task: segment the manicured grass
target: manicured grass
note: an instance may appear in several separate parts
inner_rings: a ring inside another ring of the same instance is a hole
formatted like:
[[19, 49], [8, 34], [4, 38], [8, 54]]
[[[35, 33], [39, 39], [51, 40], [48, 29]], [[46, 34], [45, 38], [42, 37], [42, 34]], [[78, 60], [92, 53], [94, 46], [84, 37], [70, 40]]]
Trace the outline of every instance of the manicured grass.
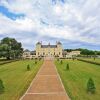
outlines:
[[90, 61], [100, 63], [100, 58], [95, 58], [95, 61], [94, 58], [81, 58], [88, 61]]
[[[0, 94], [0, 100], [19, 100], [19, 99], [25, 92], [29, 86], [31, 82], [35, 76], [36, 74], [43, 62], [42, 59], [40, 62], [39, 60], [37, 64], [36, 65], [34, 60], [25, 60], [23, 61], [18, 61], [2, 65], [0, 65], [0, 78], [3, 80], [5, 88], [5, 92], [2, 94]], [[27, 66], [29, 63], [31, 70], [29, 71], [27, 71]]]
[[17, 61], [19, 60], [0, 60], [0, 65], [1, 65], [13, 62]]
[[[98, 65], [91, 64], [75, 60], [76, 61], [68, 60], [63, 60], [63, 62], [61, 65], [60, 62], [56, 60], [55, 63], [57, 67], [57, 69], [59, 73], [65, 88], [68, 94], [72, 100], [100, 100], [100, 66]], [[93, 79], [96, 86], [96, 92], [95, 94], [91, 94], [87, 93], [86, 89], [87, 83], [87, 82], [90, 77]], [[66, 66], [68, 62], [69, 64], [69, 71], [66, 70]]]

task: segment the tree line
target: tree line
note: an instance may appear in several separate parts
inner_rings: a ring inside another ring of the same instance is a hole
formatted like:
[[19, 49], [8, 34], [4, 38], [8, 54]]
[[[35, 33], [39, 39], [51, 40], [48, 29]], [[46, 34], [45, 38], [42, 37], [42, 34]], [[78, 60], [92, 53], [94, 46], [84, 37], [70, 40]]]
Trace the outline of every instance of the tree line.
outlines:
[[63, 50], [69, 52], [77, 50], [81, 51], [80, 54], [85, 55], [100, 55], [100, 51], [97, 51], [85, 49], [80, 48], [78, 49], [65, 49]]
[[8, 60], [12, 59], [16, 59], [21, 58], [23, 51], [22, 44], [15, 39], [13, 38], [5, 37], [7, 38], [3, 38], [0, 42], [0, 57], [3, 57], [7, 59]]

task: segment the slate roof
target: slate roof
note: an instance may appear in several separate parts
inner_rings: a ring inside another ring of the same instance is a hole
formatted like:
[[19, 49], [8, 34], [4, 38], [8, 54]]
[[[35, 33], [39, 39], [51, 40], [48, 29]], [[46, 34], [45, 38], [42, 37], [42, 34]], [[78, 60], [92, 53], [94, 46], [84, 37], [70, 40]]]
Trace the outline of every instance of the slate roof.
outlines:
[[25, 52], [31, 52], [27, 49], [25, 50], [23, 51]]
[[42, 44], [39, 42], [35, 43], [38, 44]]
[[36, 51], [31, 51], [31, 53], [30, 51], [31, 55], [35, 55], [36, 53]]
[[41, 45], [41, 48], [49, 48], [47, 47], [53, 48], [57, 48], [57, 45]]
[[63, 43], [60, 42], [58, 42], [56, 43], [61, 45]]

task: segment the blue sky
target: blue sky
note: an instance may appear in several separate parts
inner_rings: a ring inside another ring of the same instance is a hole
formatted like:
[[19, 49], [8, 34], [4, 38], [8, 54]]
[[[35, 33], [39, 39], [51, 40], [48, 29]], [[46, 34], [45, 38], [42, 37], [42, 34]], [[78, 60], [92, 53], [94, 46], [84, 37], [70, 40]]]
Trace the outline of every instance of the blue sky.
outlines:
[[86, 48], [96, 50], [100, 50], [100, 0], [0, 0], [0, 39], [4, 38], [5, 37], [11, 37], [15, 38], [19, 41], [22, 42], [23, 48], [33, 50], [35, 47], [36, 42], [41, 41], [42, 41], [42, 43], [46, 44], [50, 43], [55, 45], [56, 41], [61, 41], [63, 45], [63, 48]]

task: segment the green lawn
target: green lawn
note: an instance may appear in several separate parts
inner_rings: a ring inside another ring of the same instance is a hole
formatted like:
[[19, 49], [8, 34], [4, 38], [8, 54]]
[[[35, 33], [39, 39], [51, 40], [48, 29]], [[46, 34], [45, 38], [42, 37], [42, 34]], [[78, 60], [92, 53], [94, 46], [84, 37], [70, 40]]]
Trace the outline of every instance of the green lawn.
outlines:
[[0, 65], [5, 64], [16, 61], [18, 60], [0, 60]]
[[[39, 60], [37, 64], [34, 63], [34, 60], [25, 60], [23, 61], [18, 61], [2, 65], [0, 65], [0, 79], [2, 79], [4, 83], [5, 88], [5, 92], [2, 94], [0, 94], [0, 100], [17, 100], [23, 95], [30, 84], [32, 80], [35, 76], [36, 74], [43, 62], [42, 59], [40, 62]], [[31, 71], [27, 71], [27, 65], [29, 64], [31, 68]]]
[[[55, 63], [57, 67], [57, 69], [59, 73], [65, 88], [68, 94], [72, 100], [100, 100], [100, 66], [96, 65], [83, 62], [75, 60], [76, 61], [68, 60], [63, 60], [63, 64], [59, 64], [61, 63], [59, 61], [55, 61]], [[93, 81], [94, 80], [96, 87], [96, 93], [94, 94], [88, 94], [86, 90], [87, 82], [90, 77], [92, 77]], [[70, 70], [68, 71], [65, 70], [67, 63], [69, 63]]]
[[94, 58], [82, 58], [82, 59], [94, 62], [100, 63], [100, 58], [95, 58], [95, 61]]

